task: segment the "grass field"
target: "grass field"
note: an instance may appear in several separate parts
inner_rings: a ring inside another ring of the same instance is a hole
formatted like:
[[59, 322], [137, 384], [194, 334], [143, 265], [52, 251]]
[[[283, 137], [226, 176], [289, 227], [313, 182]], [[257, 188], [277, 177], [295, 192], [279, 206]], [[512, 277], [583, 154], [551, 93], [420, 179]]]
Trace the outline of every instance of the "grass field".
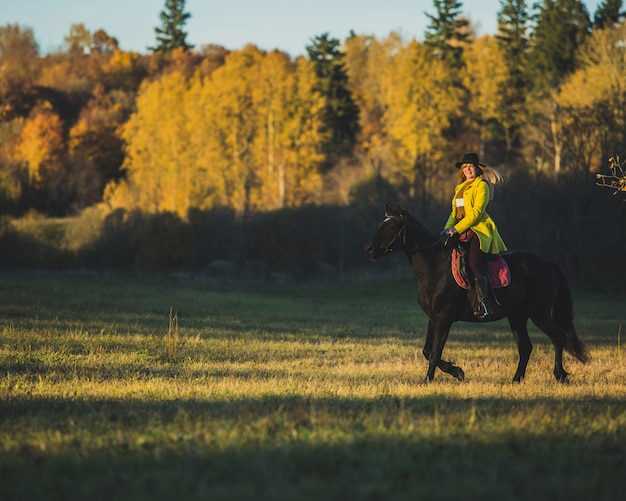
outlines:
[[574, 295], [578, 334], [589, 345], [593, 359], [585, 367], [566, 355], [565, 367], [571, 374], [571, 385], [558, 385], [552, 376], [553, 350], [547, 338], [533, 327], [530, 334], [535, 346], [523, 385], [511, 385], [518, 357], [506, 321], [481, 326], [456, 324], [444, 352], [465, 370], [467, 380], [461, 383], [438, 371], [434, 384], [423, 385], [427, 365], [421, 353], [427, 321], [416, 304], [417, 287], [413, 282], [291, 286], [214, 284], [203, 280], [146, 277], [0, 275], [0, 500], [61, 499], [215, 500], [247, 499], [621, 499], [626, 491], [626, 352], [622, 353], [620, 334], [626, 334], [626, 296]]

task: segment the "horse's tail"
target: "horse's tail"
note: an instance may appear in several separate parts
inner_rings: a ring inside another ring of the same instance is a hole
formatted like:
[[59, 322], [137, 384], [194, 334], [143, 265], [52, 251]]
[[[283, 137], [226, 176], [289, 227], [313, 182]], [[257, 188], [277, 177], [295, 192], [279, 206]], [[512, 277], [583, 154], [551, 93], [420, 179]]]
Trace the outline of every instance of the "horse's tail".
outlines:
[[559, 280], [559, 286], [553, 309], [553, 319], [565, 333], [565, 350], [584, 364], [588, 362], [591, 357], [588, 350], [577, 334], [573, 322], [574, 316], [573, 303], [569, 286], [566, 278], [560, 267], [556, 263], [551, 263]]

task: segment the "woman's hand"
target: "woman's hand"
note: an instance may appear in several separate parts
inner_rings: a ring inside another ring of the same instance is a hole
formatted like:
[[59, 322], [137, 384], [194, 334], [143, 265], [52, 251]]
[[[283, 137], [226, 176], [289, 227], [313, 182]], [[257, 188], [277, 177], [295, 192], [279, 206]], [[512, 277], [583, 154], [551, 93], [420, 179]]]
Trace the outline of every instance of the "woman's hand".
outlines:
[[450, 238], [457, 234], [456, 230], [453, 228], [445, 228], [439, 232], [439, 239], [441, 243], [445, 246], [449, 245], [450, 239]]

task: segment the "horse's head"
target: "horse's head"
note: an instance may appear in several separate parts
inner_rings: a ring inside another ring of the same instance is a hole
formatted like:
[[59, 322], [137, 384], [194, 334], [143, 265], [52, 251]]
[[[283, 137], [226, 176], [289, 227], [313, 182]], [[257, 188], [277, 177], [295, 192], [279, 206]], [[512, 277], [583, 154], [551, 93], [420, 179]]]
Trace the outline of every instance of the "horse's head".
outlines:
[[367, 257], [371, 259], [376, 259], [395, 250], [404, 248], [406, 236], [406, 218], [404, 212], [398, 204], [393, 210], [386, 203], [385, 208], [385, 218], [379, 226], [374, 236], [364, 245], [364, 251]]

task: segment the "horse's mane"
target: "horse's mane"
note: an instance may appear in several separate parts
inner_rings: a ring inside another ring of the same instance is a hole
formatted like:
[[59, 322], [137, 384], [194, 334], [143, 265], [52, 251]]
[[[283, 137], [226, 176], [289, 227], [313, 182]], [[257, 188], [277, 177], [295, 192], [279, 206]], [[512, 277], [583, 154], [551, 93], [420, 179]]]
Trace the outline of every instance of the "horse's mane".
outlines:
[[398, 208], [405, 219], [409, 222], [414, 226], [418, 227], [418, 229], [422, 230], [428, 233], [429, 234], [434, 236], [434, 233], [432, 232], [427, 228], [421, 222], [408, 212], [398, 207]]

